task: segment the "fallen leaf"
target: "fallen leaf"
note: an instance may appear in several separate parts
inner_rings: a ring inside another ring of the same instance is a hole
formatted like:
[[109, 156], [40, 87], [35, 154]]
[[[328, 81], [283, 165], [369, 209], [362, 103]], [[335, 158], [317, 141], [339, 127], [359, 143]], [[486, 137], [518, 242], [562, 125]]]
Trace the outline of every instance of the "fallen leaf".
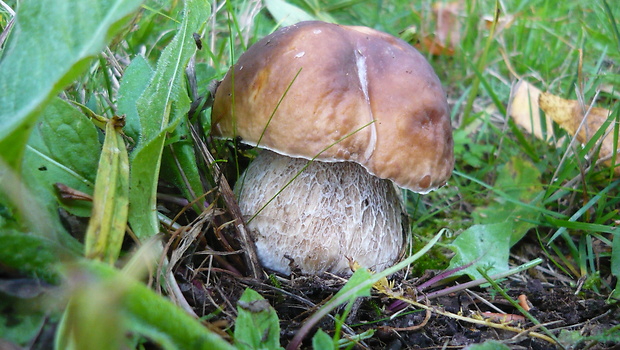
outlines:
[[435, 30], [437, 42], [445, 47], [453, 49], [460, 43], [461, 39], [460, 25], [458, 19], [459, 15], [463, 9], [463, 5], [462, 1], [447, 2], [449, 3], [438, 2], [434, 4], [432, 9], [436, 20], [436, 30]]
[[438, 56], [442, 55], [445, 56], [454, 56], [454, 49], [450, 47], [445, 46], [434, 37], [429, 35], [419, 39], [418, 43], [414, 45], [418, 50], [428, 52], [433, 55]]
[[[557, 123], [571, 135], [575, 136], [577, 140], [583, 144], [588, 143], [605, 124], [611, 113], [612, 112], [604, 108], [587, 106], [581, 106], [579, 102], [575, 100], [567, 100], [546, 92], [541, 92], [539, 98], [539, 104], [541, 109], [552, 119]], [[620, 176], [620, 158], [617, 151], [618, 144], [614, 142], [614, 127], [618, 127], [614, 121], [608, 125], [606, 130], [602, 137], [599, 159], [605, 159], [604, 164], [609, 167], [614, 166], [614, 172], [616, 176]], [[613, 160], [614, 150], [616, 150], [616, 156]]]
[[[546, 141], [550, 141], [554, 138], [553, 129], [553, 124], [551, 119], [541, 116], [539, 106], [539, 97], [542, 91], [524, 80], [520, 80], [513, 88], [511, 92], [511, 97], [509, 105], [509, 115], [514, 119], [515, 123], [538, 138]], [[543, 132], [543, 122], [544, 120], [546, 132]]]
[[427, 52], [433, 55], [453, 56], [456, 48], [459, 44], [461, 40], [461, 28], [458, 17], [463, 8], [463, 2], [461, 0], [446, 3], [442, 2], [435, 3], [432, 8], [433, 16], [435, 19], [435, 28], [432, 29], [433, 35], [425, 32], [418, 33], [417, 28], [413, 27], [408, 28], [405, 32], [405, 36], [409, 36], [414, 38], [414, 46], [421, 51]]
[[[509, 29], [515, 20], [516, 16], [511, 14], [507, 14], [499, 17], [496, 26], [496, 32], [499, 32], [505, 29]], [[494, 20], [494, 16], [490, 15], [486, 15], [482, 18], [485, 23], [485, 27], [488, 29], [491, 29]]]

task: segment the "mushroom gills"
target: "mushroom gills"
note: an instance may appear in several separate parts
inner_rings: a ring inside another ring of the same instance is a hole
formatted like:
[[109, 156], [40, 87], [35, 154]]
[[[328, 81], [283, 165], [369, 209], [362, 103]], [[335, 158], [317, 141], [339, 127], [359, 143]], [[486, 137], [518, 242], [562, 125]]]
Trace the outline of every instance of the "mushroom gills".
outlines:
[[362, 266], [379, 271], [391, 266], [401, 255], [408, 229], [407, 219], [400, 190], [389, 180], [380, 179], [370, 174], [359, 164], [350, 162], [320, 162], [284, 156], [264, 149], [251, 164], [237, 183], [235, 190], [238, 194], [240, 208], [251, 232], [260, 262], [264, 267], [287, 275], [291, 273], [292, 267], [300, 270], [302, 274], [317, 274], [328, 272], [340, 275], [351, 275], [348, 257]]

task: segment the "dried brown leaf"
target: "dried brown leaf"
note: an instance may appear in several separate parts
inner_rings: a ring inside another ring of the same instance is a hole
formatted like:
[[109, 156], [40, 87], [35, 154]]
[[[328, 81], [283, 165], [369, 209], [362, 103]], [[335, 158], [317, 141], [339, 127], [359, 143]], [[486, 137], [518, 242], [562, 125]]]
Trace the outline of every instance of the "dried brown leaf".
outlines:
[[461, 41], [461, 32], [458, 17], [463, 9], [463, 1], [454, 1], [445, 3], [441, 2], [435, 3], [432, 8], [436, 21], [436, 31], [435, 29], [437, 43], [450, 49], [454, 49]]
[[[587, 144], [600, 128], [603, 127], [612, 111], [599, 107], [581, 106], [579, 102], [575, 100], [567, 100], [549, 93], [542, 92], [539, 97], [539, 104], [541, 109], [552, 119], [557, 123], [571, 135], [575, 136], [577, 140], [583, 144]], [[599, 159], [605, 159], [604, 164], [608, 166], [616, 165], [614, 171], [616, 176], [620, 176], [620, 167], [616, 166], [620, 163], [620, 158], [616, 150], [616, 159], [612, 159], [614, 152], [618, 147], [618, 143], [614, 143], [614, 137], [613, 128], [617, 126], [613, 122], [608, 125], [605, 133], [602, 138]]]
[[440, 55], [445, 56], [454, 56], [454, 49], [451, 47], [447, 47], [443, 44], [436, 39], [438, 38], [431, 36], [426, 36], [419, 39], [419, 42], [414, 46], [421, 51], [428, 52], [433, 55], [438, 56]]
[[[513, 88], [509, 105], [509, 115], [514, 119], [515, 123], [538, 138], [548, 141], [552, 140], [553, 136], [553, 122], [548, 118], [541, 119], [539, 107], [539, 97], [542, 92], [537, 88], [524, 80], [520, 80]], [[543, 133], [542, 122], [544, 120], [546, 128], [546, 139]]]

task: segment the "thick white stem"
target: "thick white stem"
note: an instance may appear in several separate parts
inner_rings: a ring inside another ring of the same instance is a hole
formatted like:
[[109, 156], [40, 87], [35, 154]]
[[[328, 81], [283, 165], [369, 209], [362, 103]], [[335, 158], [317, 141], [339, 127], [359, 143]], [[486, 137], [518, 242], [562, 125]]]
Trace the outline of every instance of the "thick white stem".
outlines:
[[[368, 268], [382, 270], [392, 265], [399, 257], [403, 248], [405, 236], [409, 231], [400, 193], [391, 181], [380, 179], [371, 175], [359, 164], [348, 162], [333, 163], [313, 162], [304, 170], [308, 160], [285, 157], [269, 151], [263, 151], [252, 163], [237, 184], [236, 190], [239, 195], [239, 204], [255, 242], [260, 262], [266, 268], [287, 274], [291, 274], [291, 266], [298, 268], [305, 274], [318, 274], [326, 271], [342, 275], [351, 274], [347, 257]], [[300, 175], [282, 190], [301, 170]]]

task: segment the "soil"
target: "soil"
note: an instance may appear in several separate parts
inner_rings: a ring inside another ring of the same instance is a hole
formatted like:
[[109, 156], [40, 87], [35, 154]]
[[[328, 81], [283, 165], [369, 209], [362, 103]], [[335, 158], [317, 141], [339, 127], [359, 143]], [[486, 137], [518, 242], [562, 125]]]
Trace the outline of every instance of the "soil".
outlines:
[[[406, 304], [373, 292], [371, 297], [358, 299], [345, 322], [350, 327], [344, 330], [344, 336], [358, 334], [370, 329], [375, 329], [374, 336], [357, 344], [354, 349], [456, 349], [491, 339], [499, 341], [514, 349], [562, 349], [562, 346], [531, 336], [531, 331], [540, 334], [546, 333], [529, 320], [523, 319], [512, 322], [496, 320], [487, 322], [502, 323], [523, 331], [519, 332], [509, 331], [459, 320], [432, 312], [428, 316], [425, 311], [413, 308], [405, 308]], [[574, 287], [564, 286], [562, 282], [542, 281], [526, 274], [510, 277], [501, 284], [511, 298], [516, 299], [522, 295], [526, 296], [530, 314], [571, 349], [620, 349], [620, 330], [615, 334], [603, 336], [608, 330], [620, 327], [620, 311], [617, 305], [607, 302], [605, 296], [588, 291], [577, 291]], [[281, 344], [286, 346], [311, 314], [344, 285], [344, 280], [334, 276], [299, 276], [271, 278], [264, 281], [233, 277], [228, 274], [221, 274], [208, 284], [212, 287], [204, 288], [206, 281], [199, 279], [181, 282], [187, 299], [193, 302], [197, 311], [208, 313], [216, 311], [213, 305], [228, 305], [227, 313], [234, 316], [236, 301], [246, 287], [251, 287], [265, 297], [275, 309], [280, 319], [281, 331]], [[456, 292], [426, 301], [434, 309], [477, 319], [485, 312], [498, 312], [489, 307], [489, 303], [514, 318], [520, 318], [520, 312], [501, 296], [484, 288]], [[393, 276], [398, 290], [412, 291], [417, 280], [403, 280], [401, 276]], [[325, 317], [312, 332], [319, 328], [331, 335], [334, 328], [333, 318]], [[311, 333], [302, 344], [302, 349], [311, 349]], [[581, 335], [580, 342], [571, 341], [571, 335]], [[394, 330], [409, 327], [413, 330]], [[450, 285], [455, 285], [460, 281], [452, 281]], [[229, 326], [235, 321], [230, 318]], [[435, 288], [440, 290], [449, 286]], [[429, 294], [433, 289], [425, 290]]]
[[[468, 282], [467, 278], [443, 281], [420, 292], [416, 288], [440, 272], [430, 270], [423, 274], [394, 275], [389, 278], [394, 282], [393, 291], [402, 291], [405, 296], [426, 305], [432, 309], [431, 313], [373, 291], [372, 296], [358, 299], [347, 318], [342, 337], [345, 338], [374, 329], [374, 336], [357, 343], [354, 349], [458, 349], [488, 340], [498, 340], [512, 349], [620, 349], [620, 300], [609, 299], [610, 289], [616, 282], [609, 270], [609, 257], [596, 262], [602, 274], [598, 278], [601, 294], [595, 293], [596, 287], [579, 284], [560, 273], [553, 273], [553, 265], [537, 243], [524, 240], [514, 248], [513, 263], [517, 265], [541, 256], [545, 262], [538, 267], [501, 281], [500, 285], [512, 299], [525, 298], [529, 313], [539, 324], [523, 318], [517, 309], [491, 288], [476, 288], [454, 291], [443, 296], [428, 298], [440, 291]], [[169, 253], [176, 249], [183, 249], [181, 260], [175, 262], [175, 279], [188, 302], [198, 316], [210, 316], [210, 328], [228, 338], [234, 326], [237, 302], [244, 290], [249, 287], [260, 293], [276, 310], [280, 321], [282, 346], [289, 344], [301, 327], [314, 312], [341, 289], [347, 280], [333, 275], [313, 276], [282, 276], [263, 274], [261, 278], [250, 278], [246, 262], [242, 257], [243, 250], [235, 237], [230, 217], [222, 211], [214, 211], [214, 215], [198, 236], [188, 238], [187, 245], [174, 233], [167, 237]], [[332, 335], [335, 328], [333, 315], [343, 312], [342, 307], [322, 320], [305, 337], [301, 349], [311, 349], [312, 334], [319, 328]], [[482, 319], [485, 312], [506, 313], [506, 318], [485, 321], [512, 327], [512, 331], [469, 322]], [[40, 336], [35, 345], [47, 344], [46, 335], [53, 335], [54, 327], [48, 327]], [[544, 339], [545, 332], [544, 328], [561, 341], [563, 346]], [[179, 220], [190, 226], [196, 217], [182, 217]], [[71, 225], [70, 232], [82, 232], [81, 225]], [[171, 212], [179, 212], [180, 208], [171, 207]], [[214, 250], [228, 254], [213, 254]], [[534, 332], [543, 338], [534, 337]]]

